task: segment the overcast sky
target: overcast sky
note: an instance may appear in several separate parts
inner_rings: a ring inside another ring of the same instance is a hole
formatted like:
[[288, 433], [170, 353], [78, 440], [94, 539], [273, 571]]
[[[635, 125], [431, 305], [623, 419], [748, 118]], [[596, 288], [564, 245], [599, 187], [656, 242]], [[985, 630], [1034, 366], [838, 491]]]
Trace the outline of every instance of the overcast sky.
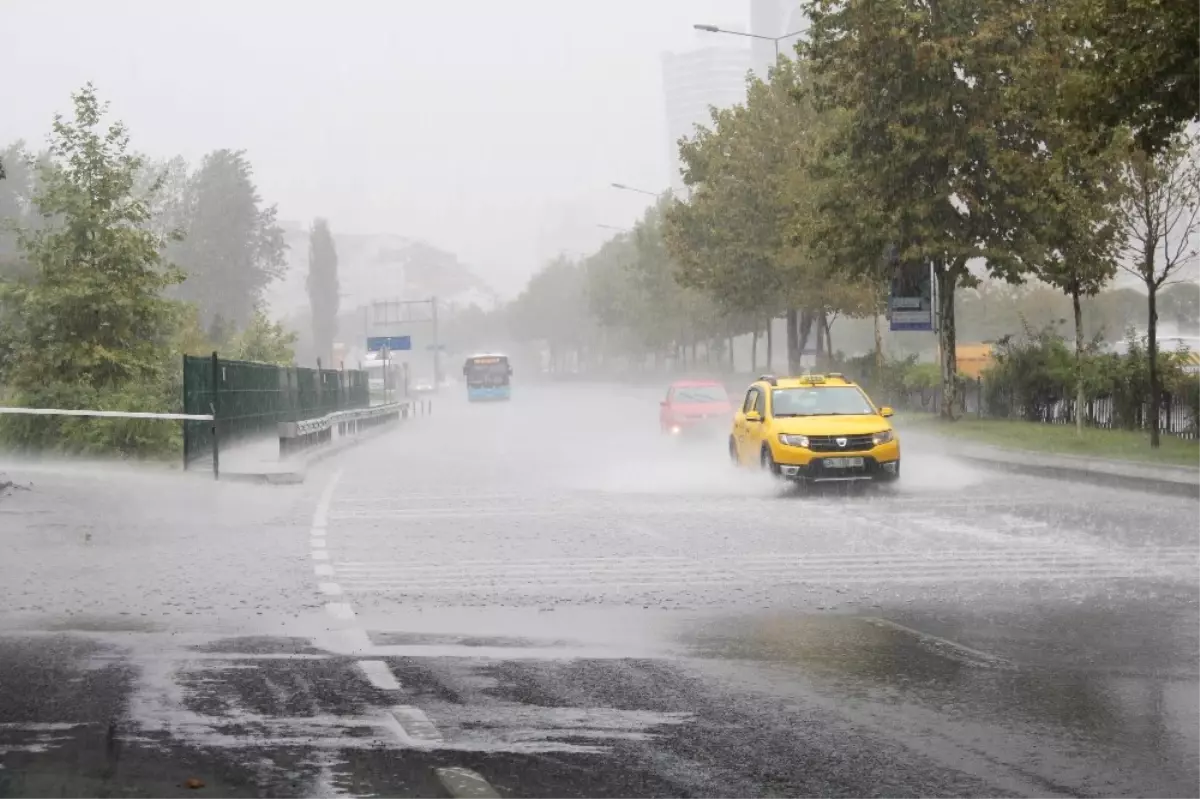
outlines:
[[[378, 0], [374, 2], [131, 0], [0, 0], [0, 74], [4, 75], [0, 143], [22, 138], [41, 146], [55, 111], [69, 111], [69, 94], [90, 79], [131, 129], [135, 146], [157, 158], [180, 154], [193, 162], [216, 147], [245, 148], [254, 166], [261, 195], [279, 206], [281, 218], [306, 222], [316, 215], [328, 216], [337, 231], [410, 235], [455, 252], [506, 293], [536, 267], [563, 216], [594, 217], [595, 224], [629, 225], [651, 198], [607, 187], [613, 180], [657, 191], [669, 183], [660, 66], [661, 53], [699, 45], [693, 22], [748, 26], [748, 0]], [[589, 252], [611, 232], [585, 226], [566, 247]]]

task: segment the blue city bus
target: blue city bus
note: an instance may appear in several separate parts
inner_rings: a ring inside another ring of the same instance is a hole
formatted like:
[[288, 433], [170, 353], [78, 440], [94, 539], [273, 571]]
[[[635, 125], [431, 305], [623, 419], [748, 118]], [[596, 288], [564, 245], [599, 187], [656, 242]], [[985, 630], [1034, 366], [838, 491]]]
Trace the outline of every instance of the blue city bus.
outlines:
[[463, 374], [467, 384], [468, 401], [491, 400], [509, 400], [511, 395], [510, 380], [513, 371], [507, 356], [502, 354], [479, 354], [467, 358], [463, 368]]

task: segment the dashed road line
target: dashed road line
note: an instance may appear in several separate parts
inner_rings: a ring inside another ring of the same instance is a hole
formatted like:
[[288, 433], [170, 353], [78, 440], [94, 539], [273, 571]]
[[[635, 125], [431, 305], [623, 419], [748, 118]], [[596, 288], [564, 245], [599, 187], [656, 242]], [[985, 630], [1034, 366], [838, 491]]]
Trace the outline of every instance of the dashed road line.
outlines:
[[[388, 711], [383, 722], [402, 745], [420, 748], [430, 748], [442, 744], [443, 739], [437, 728], [420, 708], [405, 705], [394, 705]], [[326, 535], [333, 495], [341, 475], [340, 469], [332, 477], [320, 496], [312, 522], [310, 544], [312, 560], [324, 562], [313, 565], [316, 577], [334, 578], [335, 574], [327, 544]], [[355, 654], [365, 655], [376, 650], [369, 637], [357, 622], [357, 616], [351, 604], [345, 601], [332, 601], [325, 604], [326, 611], [336, 619], [351, 623], [345, 628], [335, 632], [333, 637]], [[461, 769], [448, 769], [448, 775], [441, 779], [453, 796], [491, 797], [496, 795], [480, 775]], [[375, 659], [361, 659], [357, 664], [370, 683], [379, 690], [399, 693], [401, 685], [384, 661]], [[343, 596], [344, 590], [341, 583], [329, 579], [318, 581], [318, 589], [324, 596]]]
[[499, 799], [499, 795], [493, 787], [478, 773], [469, 769], [459, 767], [435, 768], [435, 773], [445, 789], [455, 799]]
[[357, 664], [371, 684], [378, 689], [388, 691], [401, 691], [401, 685], [385, 662], [381, 660], [359, 660]]
[[326, 610], [336, 618], [344, 620], [350, 620], [356, 617], [353, 607], [348, 603], [344, 602], [330, 602], [325, 605]]
[[949, 650], [959, 655], [961, 659], [980, 665], [1004, 669], [1013, 669], [1017, 666], [1008, 659], [979, 650], [949, 639], [919, 630], [882, 617], [868, 616], [864, 620], [878, 627], [890, 628], [913, 637], [937, 650]]
[[406, 743], [419, 746], [431, 746], [442, 743], [443, 739], [436, 727], [422, 710], [413, 706], [402, 705], [391, 707], [390, 713], [403, 730], [407, 739]]

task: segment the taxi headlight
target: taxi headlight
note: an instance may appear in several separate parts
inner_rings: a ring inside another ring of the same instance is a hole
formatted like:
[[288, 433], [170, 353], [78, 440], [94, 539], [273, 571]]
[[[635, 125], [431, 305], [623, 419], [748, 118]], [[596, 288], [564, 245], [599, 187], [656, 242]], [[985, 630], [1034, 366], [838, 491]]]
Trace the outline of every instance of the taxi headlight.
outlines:
[[810, 442], [807, 436], [795, 434], [780, 434], [779, 439], [784, 445], [797, 447], [808, 448]]
[[877, 446], [883, 444], [890, 442], [894, 439], [894, 434], [892, 430], [885, 430], [873, 434], [872, 438], [873, 444]]

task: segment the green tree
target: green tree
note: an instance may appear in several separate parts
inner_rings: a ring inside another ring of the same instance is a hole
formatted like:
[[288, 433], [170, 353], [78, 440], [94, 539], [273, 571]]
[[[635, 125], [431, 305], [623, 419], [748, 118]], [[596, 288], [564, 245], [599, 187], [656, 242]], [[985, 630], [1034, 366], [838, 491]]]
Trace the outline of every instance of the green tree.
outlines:
[[957, 397], [955, 289], [973, 282], [967, 261], [982, 258], [991, 274], [1014, 281], [1030, 269], [1020, 199], [1026, 188], [1016, 176], [1004, 173], [999, 155], [1010, 150], [1030, 158], [1039, 146], [1008, 102], [1016, 65], [1028, 47], [1028, 22], [1021, 8], [993, 0], [951, 0], [926, 5], [897, 0], [862, 3], [851, 0], [809, 0], [810, 40], [803, 52], [810, 58], [817, 108], [843, 111], [848, 118], [832, 141], [818, 174], [837, 183], [836, 190], [822, 192], [820, 240], [844, 262], [872, 270], [891, 245], [902, 262], [931, 263], [935, 277], [943, 397], [941, 414], [952, 419]]
[[1168, 320], [1183, 335], [1197, 335], [1200, 331], [1200, 284], [1193, 280], [1187, 280], [1166, 287], [1159, 293], [1158, 308], [1162, 317]]
[[177, 292], [180, 299], [198, 304], [204, 326], [220, 321], [224, 327], [241, 328], [250, 323], [256, 308], [262, 302], [264, 289], [284, 272], [286, 247], [282, 229], [276, 222], [276, 206], [264, 206], [253, 181], [253, 170], [243, 151], [221, 149], [208, 154], [190, 180], [185, 205], [187, 215], [183, 240], [172, 255], [187, 277]]
[[1191, 137], [1179, 135], [1166, 148], [1153, 156], [1137, 149], [1126, 162], [1125, 175], [1128, 189], [1119, 209], [1119, 222], [1124, 239], [1124, 256], [1122, 267], [1141, 280], [1147, 291], [1147, 337], [1146, 351], [1149, 373], [1151, 447], [1158, 447], [1160, 443], [1159, 407], [1163, 396], [1159, 366], [1157, 332], [1158, 315], [1157, 302], [1159, 289], [1178, 277], [1180, 272], [1197, 261], [1197, 241], [1200, 236], [1200, 165], [1195, 142]]
[[519, 339], [544, 341], [549, 351], [551, 368], [556, 371], [564, 369], [572, 357], [583, 359], [594, 330], [594, 322], [588, 313], [584, 293], [584, 273], [580, 264], [564, 256], [560, 256], [550, 262], [534, 275], [510, 308], [510, 319], [513, 332]]
[[[128, 131], [122, 122], [105, 123], [106, 108], [90, 83], [73, 96], [74, 118], [55, 117], [49, 159], [40, 167], [40, 186], [32, 202], [41, 216], [52, 220], [51, 226], [19, 233], [19, 245], [34, 274], [5, 287], [5, 293], [19, 315], [4, 327], [8, 352], [3, 375], [16, 403], [38, 407], [98, 407], [140, 404], [139, 410], [160, 410], [169, 365], [163, 347], [171, 337], [175, 311], [163, 291], [178, 281], [178, 273], [162, 261], [165, 239], [146, 228], [150, 215], [148, 201], [133, 191], [143, 160], [130, 152]], [[25, 417], [4, 427], [7, 439], [23, 446], [95, 446], [111, 432], [111, 443], [121, 450], [162, 445], [145, 437], [143, 425], [105, 426], [90, 420], [63, 420], [52, 417]], [[72, 433], [64, 441], [64, 428]]]
[[0, 152], [7, 166], [7, 177], [0, 185], [0, 280], [30, 273], [30, 267], [20, 251], [18, 244], [18, 231], [23, 230], [31, 231], [44, 227], [47, 222], [37, 211], [33, 199], [41, 187], [39, 174], [47, 159], [47, 154], [43, 153], [36, 157], [27, 150], [23, 142], [17, 141]]
[[294, 364], [294, 349], [296, 334], [285, 329], [282, 324], [273, 322], [262, 309], [256, 309], [248, 325], [242, 330], [231, 338], [227, 345], [225, 353], [228, 357], [233, 359], [284, 365]]
[[325, 363], [331, 363], [334, 339], [337, 331], [337, 318], [340, 304], [337, 253], [327, 220], [319, 218], [315, 220], [310, 231], [309, 256], [309, 270], [306, 282], [311, 312], [314, 348]]
[[1070, 296], [1075, 337], [1074, 367], [1076, 434], [1083, 435], [1085, 408], [1086, 341], [1081, 299], [1097, 295], [1116, 273], [1121, 241], [1117, 213], [1121, 190], [1120, 170], [1125, 150], [1124, 137], [1106, 136], [1071, 119], [1059, 82], [1043, 79], [1062, 64], [1073, 43], [1068, 33], [1053, 27], [1054, 14], [1041, 14], [1040, 35], [1033, 46], [1026, 48], [1015, 77], [1016, 88], [1009, 97], [1040, 145], [1036, 158], [1013, 150], [999, 153], [1010, 173], [1024, 172], [1024, 227], [1037, 246], [1031, 248], [1038, 278]]
[[1052, 27], [1062, 26], [1076, 41], [1059, 65], [1071, 68], [1073, 75], [1064, 92], [1071, 115], [1087, 129], [1133, 128], [1141, 151], [1152, 154], [1170, 146], [1175, 134], [1200, 115], [1200, 5], [1193, 0], [1061, 0], [1048, 6], [1048, 21]]

